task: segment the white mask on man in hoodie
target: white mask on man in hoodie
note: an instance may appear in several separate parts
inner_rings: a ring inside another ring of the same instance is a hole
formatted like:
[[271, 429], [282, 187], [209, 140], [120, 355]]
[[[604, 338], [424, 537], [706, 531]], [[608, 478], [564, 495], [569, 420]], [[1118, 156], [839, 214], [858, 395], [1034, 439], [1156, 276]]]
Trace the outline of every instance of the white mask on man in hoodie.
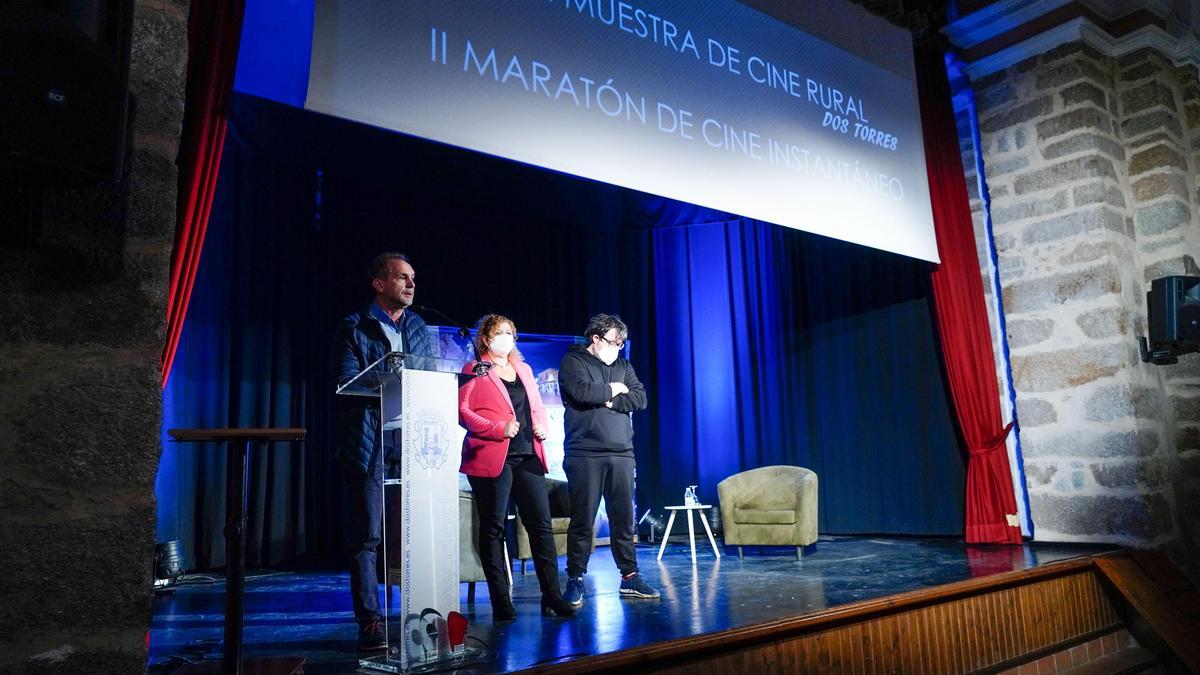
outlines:
[[602, 343], [600, 347], [597, 349], [596, 356], [606, 365], [612, 365], [618, 358], [620, 350], [615, 346]]

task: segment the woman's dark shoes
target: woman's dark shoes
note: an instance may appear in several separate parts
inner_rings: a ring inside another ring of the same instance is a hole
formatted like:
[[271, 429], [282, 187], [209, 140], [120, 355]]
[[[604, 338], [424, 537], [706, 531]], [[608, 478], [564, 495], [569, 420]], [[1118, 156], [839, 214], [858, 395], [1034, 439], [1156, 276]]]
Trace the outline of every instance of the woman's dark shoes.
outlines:
[[507, 622], [515, 620], [516, 616], [516, 611], [511, 601], [511, 597], [507, 595], [492, 598], [492, 613], [493, 623]]
[[564, 618], [574, 616], [578, 608], [567, 602], [561, 595], [555, 594], [553, 595], [542, 595], [541, 608], [543, 616]]

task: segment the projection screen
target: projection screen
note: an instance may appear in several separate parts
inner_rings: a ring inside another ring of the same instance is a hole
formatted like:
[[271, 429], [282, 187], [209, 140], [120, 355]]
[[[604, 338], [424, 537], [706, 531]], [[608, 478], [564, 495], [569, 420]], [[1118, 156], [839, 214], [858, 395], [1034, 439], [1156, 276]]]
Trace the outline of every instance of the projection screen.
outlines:
[[[526, 163], [930, 261], [937, 261], [909, 35], [845, 2], [826, 0], [807, 6], [837, 13], [841, 25], [854, 25], [858, 55], [733, 0], [644, 0], [316, 0], [307, 109]], [[877, 43], [904, 57], [891, 64], [864, 53]]]

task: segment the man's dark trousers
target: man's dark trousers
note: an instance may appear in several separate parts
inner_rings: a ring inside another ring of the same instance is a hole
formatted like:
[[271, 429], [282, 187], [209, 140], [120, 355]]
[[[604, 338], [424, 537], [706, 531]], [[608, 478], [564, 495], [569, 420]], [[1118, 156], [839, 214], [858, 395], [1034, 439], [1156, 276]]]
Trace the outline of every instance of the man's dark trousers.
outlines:
[[377, 552], [382, 536], [382, 462], [374, 461], [367, 476], [349, 475], [346, 480], [351, 513], [350, 523], [351, 531], [352, 559], [350, 569], [352, 598], [355, 617], [361, 623], [379, 615]]
[[569, 577], [579, 577], [586, 573], [592, 547], [595, 516], [598, 510], [600, 498], [604, 498], [609, 520], [611, 552], [623, 577], [638, 571], [634, 542], [634, 527], [633, 500], [635, 460], [630, 454], [597, 452], [586, 455], [570, 455], [565, 458], [564, 463], [571, 505], [571, 518], [568, 534], [567, 572]]

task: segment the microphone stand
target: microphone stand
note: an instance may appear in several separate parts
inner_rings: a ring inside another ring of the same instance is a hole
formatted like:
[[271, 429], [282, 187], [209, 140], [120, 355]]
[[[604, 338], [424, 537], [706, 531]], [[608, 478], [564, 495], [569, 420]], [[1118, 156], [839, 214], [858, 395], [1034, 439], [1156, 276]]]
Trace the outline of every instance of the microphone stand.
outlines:
[[419, 313], [428, 313], [436, 315], [447, 322], [452, 326], [457, 328], [458, 335], [467, 340], [471, 348], [475, 363], [473, 370], [475, 376], [480, 377], [486, 374], [494, 365], [490, 362], [486, 362], [481, 359], [474, 341], [470, 335], [470, 331], [465, 325], [458, 322], [446, 314], [432, 307], [420, 305], [415, 305], [410, 308]]

